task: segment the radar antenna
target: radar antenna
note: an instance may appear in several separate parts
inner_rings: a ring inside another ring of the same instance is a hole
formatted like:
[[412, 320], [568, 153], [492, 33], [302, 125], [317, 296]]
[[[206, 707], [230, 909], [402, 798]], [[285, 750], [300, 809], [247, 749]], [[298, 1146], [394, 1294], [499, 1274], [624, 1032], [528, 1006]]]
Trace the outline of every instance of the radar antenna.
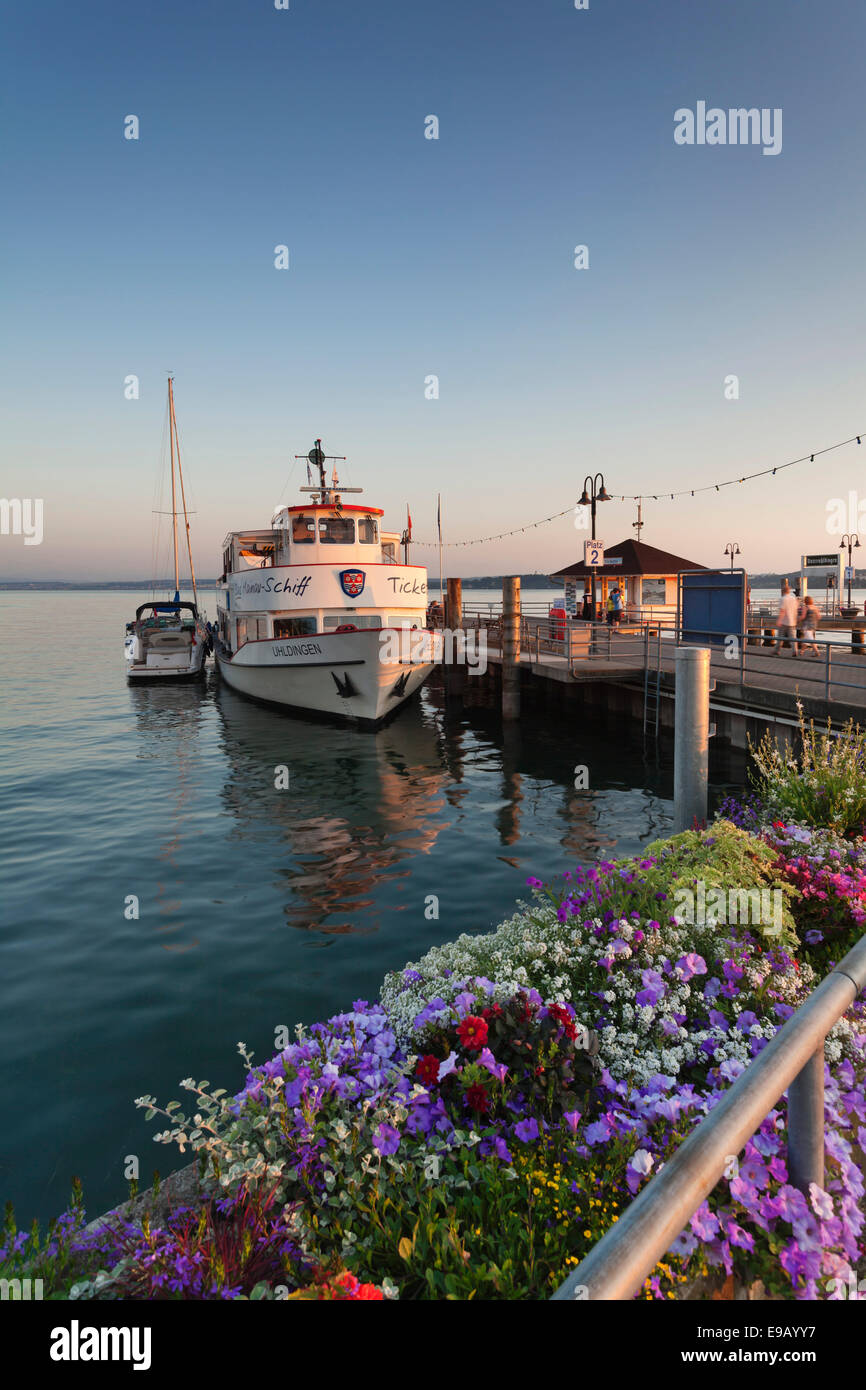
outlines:
[[[337, 489], [336, 471], [334, 474], [334, 489], [328, 490], [325, 475], [325, 461], [345, 461], [346, 456], [329, 456], [324, 453], [321, 439], [316, 439], [313, 448], [305, 455], [295, 455], [295, 459], [305, 459], [315, 468], [319, 470], [319, 482], [318, 486], [301, 487], [300, 492], [320, 493], [320, 504], [339, 504], [339, 495]], [[340, 488], [340, 492], [348, 492], [359, 493], [364, 490], [360, 488]]]

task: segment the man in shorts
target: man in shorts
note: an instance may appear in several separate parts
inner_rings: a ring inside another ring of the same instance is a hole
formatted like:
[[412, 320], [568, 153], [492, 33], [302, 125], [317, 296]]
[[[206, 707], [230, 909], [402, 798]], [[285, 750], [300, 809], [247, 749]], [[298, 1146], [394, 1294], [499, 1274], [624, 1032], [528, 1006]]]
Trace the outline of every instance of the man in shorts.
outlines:
[[796, 647], [796, 631], [798, 602], [796, 596], [789, 590], [782, 592], [777, 620], [777, 644], [775, 654], [777, 658], [781, 653], [783, 641], [791, 642], [794, 647], [794, 655], [798, 655]]

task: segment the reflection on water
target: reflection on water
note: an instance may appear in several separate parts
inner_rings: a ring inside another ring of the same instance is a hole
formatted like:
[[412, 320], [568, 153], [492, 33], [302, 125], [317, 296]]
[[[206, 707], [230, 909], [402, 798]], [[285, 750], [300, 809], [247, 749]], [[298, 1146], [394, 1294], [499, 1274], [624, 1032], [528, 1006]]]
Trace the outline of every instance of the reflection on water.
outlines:
[[[265, 840], [272, 844], [269, 866], [283, 897], [282, 910], [290, 926], [332, 934], [373, 930], [370, 923], [359, 925], [359, 914], [375, 909], [377, 889], [410, 872], [407, 860], [431, 852], [442, 827], [444, 774], [434, 722], [416, 709], [404, 710], [383, 730], [367, 733], [295, 718], [253, 704], [224, 686], [220, 689], [218, 713], [220, 734], [229, 773], [221, 791], [222, 801], [237, 821], [238, 833], [245, 840]], [[275, 786], [279, 767], [289, 768], [289, 787], [281, 791]]]
[[196, 738], [202, 726], [205, 698], [200, 682], [173, 685], [128, 684], [128, 692], [138, 731], [136, 761], [165, 763], [168, 758], [174, 774], [163, 800], [163, 818], [152, 845], [156, 912], [160, 920], [155, 929], [159, 933], [162, 949], [169, 952], [186, 952], [200, 944], [197, 937], [189, 939], [189, 932], [172, 940], [165, 939], [185, 930], [184, 913], [184, 888], [190, 874], [196, 872], [197, 852], [193, 834], [188, 833], [194, 814], [194, 793], [190, 775]]

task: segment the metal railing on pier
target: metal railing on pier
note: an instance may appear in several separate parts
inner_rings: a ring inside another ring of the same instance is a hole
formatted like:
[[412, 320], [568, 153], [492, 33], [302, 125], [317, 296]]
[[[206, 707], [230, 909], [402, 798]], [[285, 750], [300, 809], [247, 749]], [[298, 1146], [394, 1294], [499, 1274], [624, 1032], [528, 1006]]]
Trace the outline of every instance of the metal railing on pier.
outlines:
[[788, 1166], [790, 1182], [808, 1195], [810, 1182], [824, 1187], [824, 1039], [866, 986], [866, 940], [864, 936], [781, 1028], [654, 1178], [646, 1185], [620, 1218], [551, 1297], [555, 1300], [624, 1300], [632, 1297], [726, 1171], [727, 1167], [788, 1089]]
[[[522, 613], [520, 634], [521, 652], [532, 663], [562, 662], [573, 675], [587, 675], [593, 663], [604, 663], [617, 674], [630, 669], [644, 682], [648, 703], [661, 692], [663, 676], [672, 675], [676, 648], [683, 645], [705, 645], [711, 648], [713, 678], [745, 686], [760, 686], [763, 679], [785, 675], [793, 689], [831, 703], [845, 698], [846, 692], [858, 692], [861, 698], [850, 703], [866, 705], [866, 646], [863, 631], [854, 628], [849, 642], [807, 641], [802, 634], [796, 637], [779, 637], [775, 625], [724, 634], [692, 627], [678, 633], [674, 619], [639, 623], [626, 620], [619, 624], [594, 624], [572, 619], [564, 622]], [[486, 629], [488, 642], [494, 649], [500, 646], [501, 618], [475, 612], [463, 615], [466, 627]], [[657, 707], [649, 716], [657, 727]], [[791, 658], [780, 662], [779, 656]]]

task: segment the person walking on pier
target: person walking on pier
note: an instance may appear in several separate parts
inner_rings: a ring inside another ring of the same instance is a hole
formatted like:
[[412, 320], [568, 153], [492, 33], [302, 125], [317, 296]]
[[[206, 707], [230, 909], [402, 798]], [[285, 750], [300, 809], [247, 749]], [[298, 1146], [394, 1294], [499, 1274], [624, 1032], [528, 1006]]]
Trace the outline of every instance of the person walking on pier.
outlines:
[[811, 643], [811, 654], [819, 657], [820, 653], [816, 640], [816, 633], [820, 618], [819, 610], [815, 600], [811, 595], [807, 595], [804, 601], [803, 611], [801, 619], [803, 634], [803, 642], [799, 653], [805, 656], [807, 652], [807, 646]]
[[613, 605], [612, 622], [614, 626], [618, 626], [621, 622], [623, 615], [623, 595], [618, 583], [613, 588], [611, 597]]
[[787, 639], [785, 645], [793, 638], [794, 655], [797, 656], [796, 635], [796, 630], [798, 603], [794, 594], [786, 587], [781, 596], [777, 621], [777, 643], [775, 655], [778, 657], [781, 653], [783, 639]]
[[804, 625], [803, 626], [806, 609], [805, 600], [800, 594], [798, 585], [794, 590], [794, 594], [797, 600], [796, 629], [795, 654], [799, 656], [803, 654]]

